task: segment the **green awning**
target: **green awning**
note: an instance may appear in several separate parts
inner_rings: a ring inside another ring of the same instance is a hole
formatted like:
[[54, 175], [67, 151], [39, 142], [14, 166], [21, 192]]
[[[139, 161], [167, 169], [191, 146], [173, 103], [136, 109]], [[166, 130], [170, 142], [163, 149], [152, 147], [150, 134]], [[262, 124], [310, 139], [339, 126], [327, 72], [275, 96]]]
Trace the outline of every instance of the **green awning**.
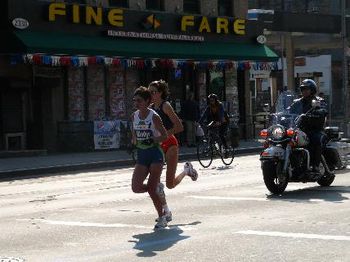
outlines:
[[17, 53], [39, 53], [56, 54], [79, 55], [93, 55], [116, 56], [152, 58], [165, 58], [184, 59], [207, 60], [221, 60], [225, 59], [232, 60], [276, 61], [278, 57], [274, 52], [265, 45], [257, 44], [234, 43], [220, 42], [193, 42], [171, 41], [135, 39], [127, 39], [115, 38], [104, 36], [86, 36], [57, 33], [34, 32], [26, 31], [15, 31], [13, 40], [8, 41], [12, 43], [6, 48], [8, 52]]

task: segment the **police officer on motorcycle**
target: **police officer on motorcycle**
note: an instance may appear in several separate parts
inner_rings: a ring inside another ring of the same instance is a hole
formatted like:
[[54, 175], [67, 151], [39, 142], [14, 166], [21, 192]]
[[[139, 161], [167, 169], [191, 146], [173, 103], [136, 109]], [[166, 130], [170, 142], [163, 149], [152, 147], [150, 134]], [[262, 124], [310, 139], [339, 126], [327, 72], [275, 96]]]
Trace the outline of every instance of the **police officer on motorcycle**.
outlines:
[[[325, 100], [323, 98], [316, 96], [317, 86], [315, 82], [311, 79], [306, 79], [301, 82], [300, 88], [302, 95], [302, 97], [294, 101], [293, 103], [289, 108], [289, 112], [293, 114], [302, 114], [301, 122], [299, 126], [307, 135], [310, 141], [309, 147], [310, 153], [311, 163], [312, 169], [312, 173], [316, 176], [320, 174], [319, 165], [321, 161], [321, 154], [325, 143], [324, 126], [326, 121], [326, 117], [328, 113], [326, 108], [327, 108]], [[314, 108], [312, 103], [315, 103]]]

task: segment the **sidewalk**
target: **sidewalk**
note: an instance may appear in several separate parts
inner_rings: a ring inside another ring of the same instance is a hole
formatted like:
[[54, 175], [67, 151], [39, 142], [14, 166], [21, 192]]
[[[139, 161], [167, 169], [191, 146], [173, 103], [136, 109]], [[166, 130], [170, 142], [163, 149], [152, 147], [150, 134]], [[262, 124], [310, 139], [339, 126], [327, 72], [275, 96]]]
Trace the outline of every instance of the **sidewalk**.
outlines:
[[[130, 156], [126, 151], [120, 150], [114, 151], [91, 152], [85, 153], [66, 153], [58, 154], [21, 157], [0, 158], [0, 179], [4, 179], [11, 178], [15, 176], [32, 176], [50, 173], [67, 172], [72, 171], [85, 170], [95, 168], [115, 168], [125, 166], [131, 166], [134, 164]], [[262, 147], [260, 143], [255, 140], [247, 141], [241, 140], [239, 146], [236, 150], [236, 154], [239, 155], [261, 151]], [[196, 160], [196, 148], [180, 147], [180, 152], [179, 156], [180, 160], [192, 159]]]

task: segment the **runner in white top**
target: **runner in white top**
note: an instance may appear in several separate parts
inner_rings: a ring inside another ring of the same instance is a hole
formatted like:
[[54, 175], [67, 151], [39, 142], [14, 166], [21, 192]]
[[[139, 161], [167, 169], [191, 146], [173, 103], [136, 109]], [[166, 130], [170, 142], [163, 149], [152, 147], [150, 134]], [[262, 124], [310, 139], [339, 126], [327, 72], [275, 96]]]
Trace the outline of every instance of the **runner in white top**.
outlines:
[[[149, 91], [146, 87], [138, 87], [134, 93], [133, 100], [135, 106], [138, 110], [132, 114], [131, 118], [133, 122], [132, 142], [136, 145], [138, 155], [132, 179], [132, 190], [136, 193], [143, 193], [148, 192], [153, 202], [158, 214], [158, 217], [155, 229], [165, 228], [167, 225], [167, 221], [163, 213], [162, 202], [161, 196], [156, 193], [157, 187], [160, 182], [160, 178], [163, 166], [164, 158], [159, 143], [165, 140], [167, 136], [167, 133], [159, 116], [152, 110], [148, 108], [151, 100], [151, 95]], [[144, 182], [148, 176], [148, 180], [146, 184]]]

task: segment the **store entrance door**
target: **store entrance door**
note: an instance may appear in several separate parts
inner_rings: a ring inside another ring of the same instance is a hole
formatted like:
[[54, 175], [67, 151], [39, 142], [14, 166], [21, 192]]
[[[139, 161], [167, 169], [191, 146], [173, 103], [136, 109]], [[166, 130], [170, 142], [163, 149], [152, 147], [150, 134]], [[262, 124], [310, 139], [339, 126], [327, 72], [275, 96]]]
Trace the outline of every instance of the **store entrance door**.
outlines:
[[56, 143], [57, 132], [56, 128], [55, 111], [53, 103], [53, 91], [56, 86], [60, 83], [60, 79], [50, 78], [36, 77], [31, 96], [32, 102], [32, 119], [28, 126], [28, 145], [33, 149], [45, 149], [49, 151], [55, 151], [57, 146]]

